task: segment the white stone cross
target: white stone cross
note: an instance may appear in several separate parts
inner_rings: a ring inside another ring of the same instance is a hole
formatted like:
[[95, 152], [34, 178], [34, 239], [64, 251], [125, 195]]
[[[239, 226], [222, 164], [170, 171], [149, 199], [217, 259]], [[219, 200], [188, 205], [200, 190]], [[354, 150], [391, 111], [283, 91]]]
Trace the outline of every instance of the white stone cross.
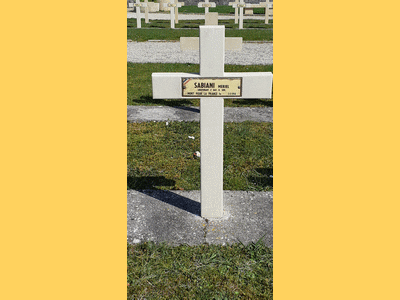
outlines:
[[239, 0], [235, 0], [235, 2], [229, 2], [229, 6], [231, 6], [235, 8], [235, 24], [238, 24], [238, 8], [237, 6], [235, 7], [232, 5], [240, 3], [239, 2]]
[[137, 24], [137, 28], [141, 28], [141, 20], [140, 7], [147, 7], [147, 3], [140, 3], [140, 0], [136, 0], [136, 3], [134, 5], [136, 8], [136, 14]]
[[209, 13], [209, 7], [216, 7], [216, 3], [214, 2], [209, 2], [209, 0], [205, 0], [205, 2], [200, 2], [198, 3], [198, 7], [204, 7], [205, 9], [205, 14]]
[[264, 8], [265, 6], [265, 24], [268, 24], [269, 16], [270, 15], [272, 15], [273, 7], [273, 3], [267, 2], [260, 2], [260, 6], [261, 4]]
[[148, 2], [148, 0], [143, 1], [146, 3], [145, 10], [145, 22], [146, 24], [149, 23], [149, 14], [148, 16], [149, 12], [149, 8], [147, 4]]
[[[199, 37], [180, 37], [180, 48], [182, 51], [191, 50], [199, 50]], [[243, 38], [241, 37], [226, 37], [225, 40], [225, 50], [232, 51], [241, 51], [242, 49], [242, 42]]]
[[200, 69], [200, 74], [184, 73], [152, 73], [152, 80], [153, 99], [185, 99], [200, 98], [200, 133], [201, 143], [200, 148], [201, 158], [201, 216], [205, 218], [223, 218], [223, 143], [224, 121], [224, 98], [254, 99], [263, 98], [271, 98], [272, 84], [272, 72], [224, 72], [225, 48], [225, 25], [208, 25], [200, 27], [200, 49], [199, 53]]
[[[178, 6], [175, 6], [175, 24], [178, 24], [178, 10]], [[174, 3], [177, 4], [181, 4], [181, 6], [179, 6], [179, 7], [184, 6], [184, 2], [178, 2], [178, 0], [174, 0]]]
[[[178, 14], [178, 8], [185, 4], [181, 2], [179, 2], [176, 0], [170, 0], [172, 1], [168, 3], [168, 7], [170, 7], [170, 12], [171, 24], [171, 28], [175, 28], [175, 21], [177, 24]], [[176, 9], [176, 13], [175, 11]]]
[[249, 7], [248, 4], [244, 3], [244, 0], [240, 0], [240, 2], [232, 4], [232, 7], [237, 8], [239, 8], [239, 29], [243, 29], [243, 8], [245, 7]]
[[272, 13], [272, 5], [274, 4], [267, 2], [261, 2], [258, 4], [246, 4], [245, 7], [248, 8], [265, 8], [265, 24], [268, 24], [269, 15]]

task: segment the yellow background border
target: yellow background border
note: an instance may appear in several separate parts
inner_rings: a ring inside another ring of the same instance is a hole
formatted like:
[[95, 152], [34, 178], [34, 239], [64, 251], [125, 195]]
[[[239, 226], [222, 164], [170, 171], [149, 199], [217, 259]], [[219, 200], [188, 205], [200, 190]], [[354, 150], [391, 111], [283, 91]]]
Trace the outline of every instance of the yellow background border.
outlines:
[[[398, 276], [400, 250], [398, 241], [399, 209], [399, 90], [398, 1], [354, 1], [343, 3], [316, 1], [284, 1], [274, 2], [274, 260], [274, 299], [399, 299]], [[0, 94], [1, 162], [0, 220], [2, 242], [0, 299], [125, 299], [126, 295], [126, 37], [125, 2], [45, 2], [21, 4], [8, 1], [2, 5], [0, 20], [2, 31], [1, 82]]]

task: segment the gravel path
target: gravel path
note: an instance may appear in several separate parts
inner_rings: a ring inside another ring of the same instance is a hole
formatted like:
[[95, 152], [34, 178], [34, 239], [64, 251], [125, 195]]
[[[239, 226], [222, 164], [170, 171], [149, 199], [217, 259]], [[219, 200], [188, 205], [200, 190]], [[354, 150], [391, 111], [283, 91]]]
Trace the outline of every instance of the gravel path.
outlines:
[[[136, 123], [154, 121], [158, 122], [167, 121], [200, 121], [200, 111], [199, 107], [179, 107], [157, 106], [127, 106], [127, 120], [131, 122], [138, 122]], [[273, 122], [273, 107], [224, 107], [224, 122], [243, 122], [247, 121], [262, 122]]]
[[[162, 42], [158, 41], [138, 42], [132, 42], [128, 41], [127, 46], [127, 61], [135, 63], [186, 63], [199, 64], [199, 50], [180, 51], [180, 42]], [[267, 65], [273, 63], [273, 42], [263, 42], [259, 43], [251, 42], [244, 42], [242, 46], [242, 51], [225, 51], [225, 64], [240, 65], [250, 65], [254, 64], [259, 65]]]

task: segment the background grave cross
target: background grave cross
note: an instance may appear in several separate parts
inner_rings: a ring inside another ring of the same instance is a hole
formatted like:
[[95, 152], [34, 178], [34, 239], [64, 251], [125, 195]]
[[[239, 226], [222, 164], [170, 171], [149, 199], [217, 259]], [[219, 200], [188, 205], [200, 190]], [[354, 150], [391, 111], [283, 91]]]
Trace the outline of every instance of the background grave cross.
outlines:
[[265, 24], [268, 24], [269, 8], [269, 2], [261, 2], [260, 1], [259, 6], [264, 7], [265, 7]]
[[[272, 84], [272, 72], [266, 72], [224, 72], [225, 48], [225, 26], [217, 25], [208, 25], [200, 27], [200, 74], [184, 73], [152, 73], [152, 79], [153, 99], [181, 99], [200, 98], [200, 123], [201, 183], [201, 216], [205, 218], [223, 218], [223, 142], [224, 120], [224, 98], [254, 99], [263, 98], [271, 98]], [[189, 87], [202, 86], [190, 95]], [[215, 83], [215, 87], [209, 86], [213, 82]], [[232, 81], [232, 87], [229, 86]]]
[[[177, 24], [177, 20], [175, 20], [175, 18], [177, 19], [178, 17], [178, 8], [185, 4], [181, 2], [179, 2], [176, 0], [173, 3], [173, 0], [170, 0], [172, 1], [168, 3], [168, 7], [170, 7], [170, 12], [171, 24], [171, 28], [175, 28], [175, 21]], [[175, 8], [176, 10], [176, 15], [175, 12]]]
[[147, 7], [147, 3], [140, 3], [140, 0], [136, 0], [136, 3], [134, 5], [136, 8], [136, 14], [137, 24], [137, 28], [141, 28], [141, 22], [140, 7]]
[[239, 29], [243, 29], [243, 8], [247, 6], [246, 5], [244, 1], [243, 0], [239, 0], [241, 1], [237, 3], [233, 3], [232, 6], [232, 7], [240, 9], [239, 10]]
[[147, 5], [148, 1], [148, 0], [143, 1], [146, 3], [145, 10], [145, 23], [149, 23], [149, 6]]
[[273, 4], [268, 2], [261, 2], [258, 4], [245, 4], [245, 7], [248, 8], [265, 8], [265, 24], [268, 24], [269, 15], [272, 14], [272, 8]]
[[178, 7], [184, 6], [184, 2], [178, 2], [178, 0], [174, 0], [174, 3], [177, 4], [182, 4], [179, 6], [175, 6], [175, 13], [174, 11], [175, 15], [175, 24], [178, 24]]
[[271, 15], [272, 15], [273, 5], [273, 3], [267, 2], [260, 2], [260, 5], [263, 7], [265, 7], [265, 24], [268, 24], [270, 14]]
[[237, 6], [233, 6], [234, 4], [238, 4], [239, 2], [239, 0], [235, 0], [235, 2], [229, 2], [229, 6], [231, 6], [235, 8], [235, 24], [238, 24], [238, 8]]
[[209, 7], [216, 7], [216, 3], [212, 2], [209, 2], [209, 0], [205, 0], [205, 2], [200, 2], [198, 3], [198, 7], [204, 7], [205, 9], [205, 14], [209, 13]]

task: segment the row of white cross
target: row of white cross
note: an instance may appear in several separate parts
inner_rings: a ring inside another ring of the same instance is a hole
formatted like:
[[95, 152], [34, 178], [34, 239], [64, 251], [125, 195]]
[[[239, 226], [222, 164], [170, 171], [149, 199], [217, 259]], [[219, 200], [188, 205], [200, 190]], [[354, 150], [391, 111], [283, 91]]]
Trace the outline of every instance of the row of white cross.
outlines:
[[[179, 23], [178, 22], [178, 8], [184, 6], [184, 2], [178, 2], [178, 0], [170, 0], [170, 2], [166, 4], [168, 5], [166, 6], [170, 7], [171, 22], [171, 28], [175, 28], [175, 24]], [[137, 8], [136, 9], [137, 28], [141, 28], [141, 19], [140, 8], [143, 7], [145, 8], [145, 23], [149, 23], [148, 14], [148, 0], [145, 0], [145, 3], [139, 1], [141, 0], [136, 0], [136, 2], [132, 5]]]
[[[235, 24], [239, 23], [239, 29], [243, 29], [243, 8], [259, 8], [265, 7], [265, 24], [268, 24], [268, 19], [271, 12], [272, 7], [272, 3], [266, 2], [261, 2], [258, 4], [247, 4], [242, 0], [235, 0], [235, 2], [229, 2], [229, 5], [235, 8]], [[171, 24], [171, 28], [175, 28], [175, 26], [178, 22], [178, 8], [184, 6], [184, 2], [178, 2], [178, 0], [172, 0], [166, 5], [170, 8]], [[145, 0], [145, 2], [140, 2], [140, 0], [136, 0], [136, 1], [133, 5], [136, 9], [137, 28], [141, 28], [141, 19], [140, 8], [143, 7], [145, 8], [145, 23], [149, 23], [148, 14], [148, 0]], [[216, 4], [213, 2], [209, 2], [209, 0], [205, 0], [205, 2], [199, 2], [198, 7], [205, 7], [205, 13], [209, 13], [209, 7], [216, 7]]]
[[[235, 2], [229, 2], [229, 6], [231, 6], [236, 9], [235, 10], [235, 24], [237, 24], [239, 18], [239, 29], [243, 29], [243, 8], [260, 8], [264, 7], [265, 9], [265, 24], [268, 24], [269, 15], [273, 14], [272, 13], [272, 7], [273, 9], [272, 3], [266, 2], [261, 2], [258, 4], [254, 4], [244, 3], [244, 0], [235, 0]], [[238, 9], [239, 11], [239, 16], [238, 13]]]

